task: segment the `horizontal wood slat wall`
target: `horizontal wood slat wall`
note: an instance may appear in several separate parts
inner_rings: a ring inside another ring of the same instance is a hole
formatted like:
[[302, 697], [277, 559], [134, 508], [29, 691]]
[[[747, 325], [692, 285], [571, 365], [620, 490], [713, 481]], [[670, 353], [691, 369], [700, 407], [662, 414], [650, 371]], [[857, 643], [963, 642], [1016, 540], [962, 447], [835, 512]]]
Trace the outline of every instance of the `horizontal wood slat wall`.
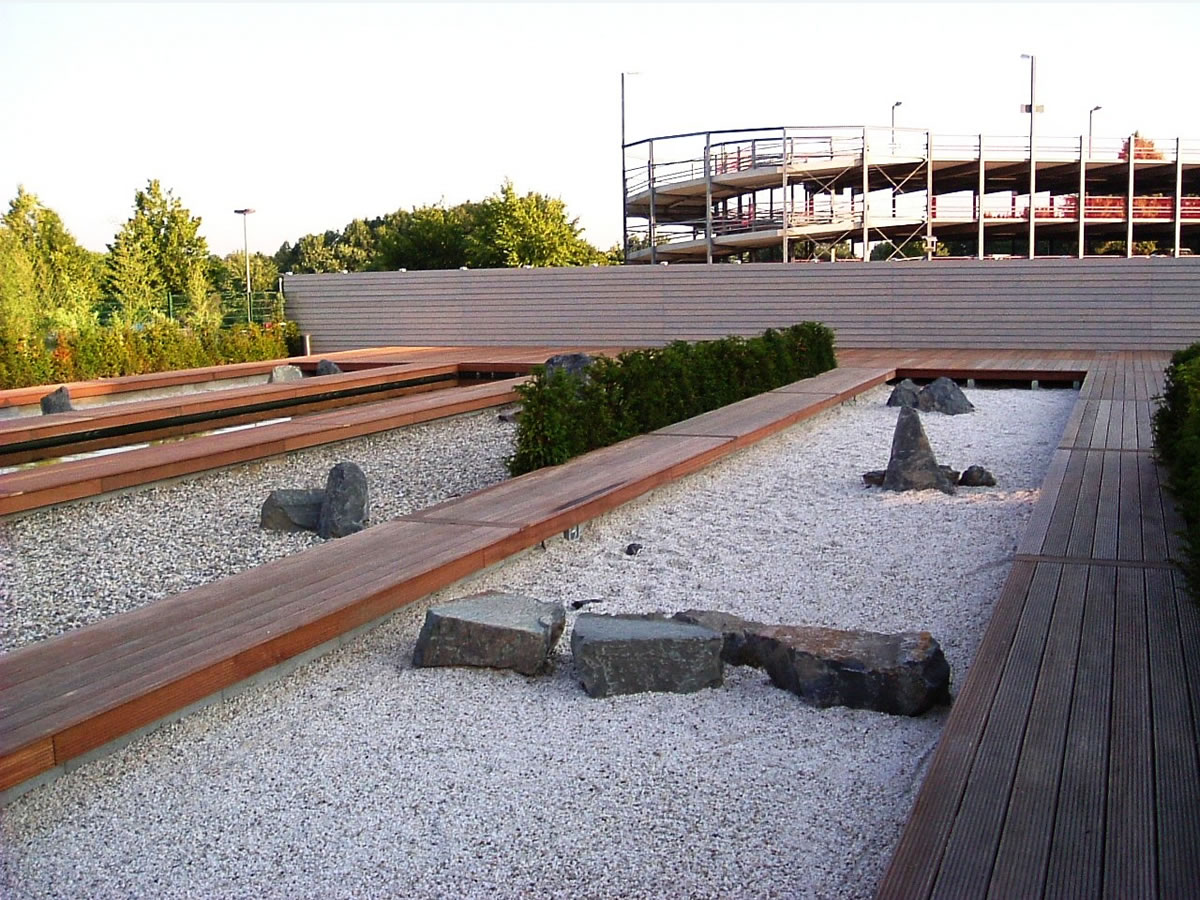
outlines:
[[427, 271], [285, 276], [288, 315], [313, 337], [313, 353], [386, 345], [491, 345], [584, 343], [618, 345], [649, 345], [752, 333], [805, 320], [821, 320], [835, 329], [841, 347], [872, 348], [1139, 349], [1174, 350], [1200, 339], [1200, 258], [961, 260], [828, 264], [768, 264]]

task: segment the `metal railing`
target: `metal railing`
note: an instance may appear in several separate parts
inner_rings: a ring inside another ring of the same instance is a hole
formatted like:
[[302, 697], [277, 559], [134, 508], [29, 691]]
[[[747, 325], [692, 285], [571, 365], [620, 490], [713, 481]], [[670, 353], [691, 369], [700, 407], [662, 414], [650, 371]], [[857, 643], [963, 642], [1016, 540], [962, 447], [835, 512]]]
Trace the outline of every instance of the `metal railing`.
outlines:
[[[284, 321], [284, 295], [280, 292], [255, 292], [248, 297], [245, 293], [228, 293], [219, 295], [222, 328], [248, 323], [264, 324]], [[166, 292], [152, 307], [153, 312], [177, 321], [186, 321], [192, 304], [187, 295]], [[94, 302], [92, 306], [99, 324], [107, 326], [121, 307], [119, 300], [105, 298]]]

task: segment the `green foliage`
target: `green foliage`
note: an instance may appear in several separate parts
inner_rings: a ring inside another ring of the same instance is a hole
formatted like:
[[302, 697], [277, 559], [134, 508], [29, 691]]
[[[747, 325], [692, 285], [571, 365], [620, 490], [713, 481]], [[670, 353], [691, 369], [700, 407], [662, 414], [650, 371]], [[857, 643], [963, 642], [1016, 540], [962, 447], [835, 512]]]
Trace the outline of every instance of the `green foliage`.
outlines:
[[412, 270], [538, 266], [578, 266], [621, 262], [618, 248], [603, 254], [584, 239], [576, 219], [569, 219], [563, 200], [532, 192], [521, 196], [507, 180], [497, 193], [480, 202], [467, 202], [451, 207], [441, 204], [397, 211], [375, 219], [356, 219], [342, 230], [304, 236], [294, 245], [285, 242], [273, 258], [279, 271], [303, 273]]
[[1187, 570], [1193, 594], [1200, 599], [1200, 342], [1175, 353], [1166, 374], [1166, 385], [1162, 403], [1155, 415], [1154, 424], [1155, 447], [1159, 457], [1169, 470], [1171, 490], [1180, 508], [1185, 524], [1185, 539], [1188, 555]]
[[644, 433], [836, 367], [833, 331], [818, 323], [805, 322], [780, 331], [772, 329], [753, 339], [734, 337], [691, 344], [679, 341], [657, 349], [628, 351], [613, 359], [599, 358], [588, 368], [585, 380], [557, 371], [547, 378], [543, 368], [535, 369], [535, 378], [518, 389], [524, 409], [518, 425], [517, 450], [507, 463], [514, 476], [566, 461], [574, 456]]
[[129, 322], [147, 321], [152, 315], [158, 300], [165, 292], [184, 295], [198, 303], [208, 292], [209, 256], [205, 239], [199, 233], [200, 217], [193, 217], [169, 189], [164, 193], [157, 179], [148, 181], [146, 188], [135, 193], [133, 215], [126, 221], [110, 246], [106, 269], [109, 295], [120, 303], [122, 310], [121, 318]]
[[19, 334], [29, 336], [59, 327], [77, 327], [89, 323], [91, 302], [98, 293], [99, 257], [79, 245], [55, 212], [42, 204], [36, 196], [20, 188], [0, 222], [0, 334], [14, 337]]
[[282, 358], [288, 355], [286, 327], [250, 325], [233, 328], [192, 329], [170, 319], [159, 318], [147, 324], [122, 323], [109, 327], [94, 326], [78, 331], [60, 331], [53, 342], [23, 338], [11, 339], [0, 337], [0, 389], [85, 380], [103, 377], [130, 375], [239, 362]]

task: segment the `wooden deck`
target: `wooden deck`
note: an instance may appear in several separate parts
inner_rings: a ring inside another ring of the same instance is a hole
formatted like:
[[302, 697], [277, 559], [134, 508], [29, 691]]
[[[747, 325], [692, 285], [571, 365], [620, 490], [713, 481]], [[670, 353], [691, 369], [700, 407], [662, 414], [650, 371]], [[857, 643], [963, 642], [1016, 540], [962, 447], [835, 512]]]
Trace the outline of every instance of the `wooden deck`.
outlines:
[[188, 707], [512, 554], [898, 374], [1082, 380], [1081, 391], [976, 658], [958, 696], [908, 823], [879, 891], [880, 897], [1200, 896], [1200, 758], [1200, 610], [1185, 598], [1177, 569], [1179, 524], [1150, 453], [1150, 417], [1167, 357], [1162, 353], [899, 351], [843, 351], [840, 369], [452, 501], [0, 657], [0, 790], [15, 788]]
[[1200, 610], [1186, 597], [1178, 570], [1180, 521], [1162, 486], [1151, 448], [1151, 416], [1168, 357], [1157, 353], [1096, 354], [1046, 479], [1041, 498], [1017, 548], [1016, 559], [970, 671], [953, 708], [909, 820], [878, 893], [881, 898], [1094, 896], [1129, 897], [1200, 897]]

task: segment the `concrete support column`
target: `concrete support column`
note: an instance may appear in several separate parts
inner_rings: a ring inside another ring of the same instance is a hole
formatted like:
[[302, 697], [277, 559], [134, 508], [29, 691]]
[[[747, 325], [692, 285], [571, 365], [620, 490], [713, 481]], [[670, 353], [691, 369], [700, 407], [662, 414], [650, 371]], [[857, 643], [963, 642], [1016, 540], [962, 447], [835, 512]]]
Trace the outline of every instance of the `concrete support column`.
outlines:
[[656, 253], [656, 194], [654, 164], [654, 143], [651, 139], [648, 145], [648, 161], [647, 165], [649, 180], [649, 229], [650, 261], [653, 265], [657, 262]]
[[978, 137], [978, 176], [976, 214], [977, 212], [977, 259], [983, 260], [985, 253], [985, 236], [984, 213], [982, 205], [986, 190], [984, 148], [984, 137], [982, 133]]
[[934, 212], [934, 179], [933, 172], [934, 168], [932, 132], [927, 130], [926, 183], [925, 247], [927, 261], [932, 259], [933, 222]]
[[862, 133], [862, 233], [863, 261], [868, 262], [870, 257], [869, 248], [869, 224], [868, 205], [869, 183], [868, 140], [867, 130], [864, 126]]
[[713, 254], [712, 185], [711, 154], [711, 132], [706, 134], [706, 139], [704, 155], [705, 193], [705, 223], [706, 245], [706, 263], [711, 265], [713, 261]]
[[1181, 251], [1181, 231], [1183, 184], [1182, 150], [1181, 139], [1177, 137], [1175, 149], [1175, 191], [1174, 214], [1174, 245], [1173, 256], [1179, 258]]
[[787, 196], [790, 156], [788, 145], [787, 128], [781, 130], [781, 163], [782, 175], [780, 211], [782, 222], [781, 251], [781, 262], [788, 262], [788, 233], [790, 218], [787, 208]]
[[1077, 258], [1083, 259], [1085, 255], [1086, 177], [1086, 171], [1087, 159], [1090, 151], [1085, 149], [1085, 138], [1081, 135], [1080, 143], [1079, 184], [1077, 205], [1078, 227], [1077, 231], [1078, 235]]

